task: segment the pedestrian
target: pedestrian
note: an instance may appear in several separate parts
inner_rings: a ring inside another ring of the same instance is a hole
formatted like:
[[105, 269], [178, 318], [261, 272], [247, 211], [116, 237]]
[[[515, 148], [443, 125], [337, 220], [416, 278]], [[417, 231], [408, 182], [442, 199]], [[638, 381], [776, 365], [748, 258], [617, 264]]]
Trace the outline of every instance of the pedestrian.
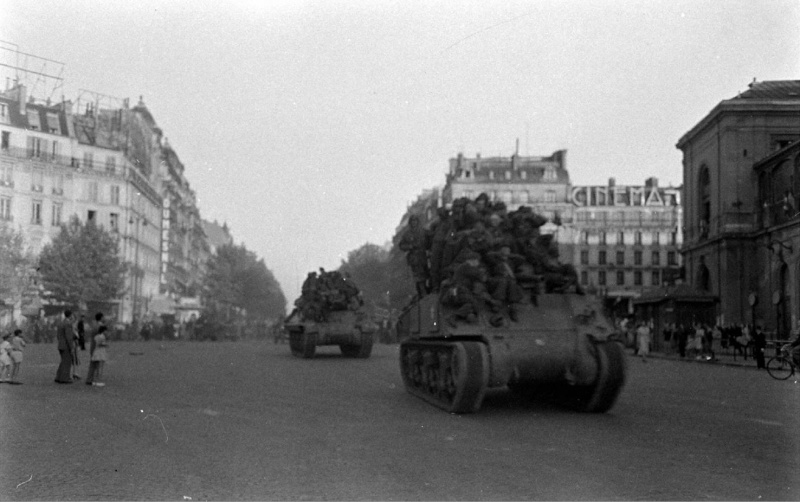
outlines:
[[77, 342], [79, 347], [81, 351], [85, 351], [85, 317], [82, 313], [76, 327], [77, 335]]
[[754, 356], [756, 360], [757, 365], [757, 369], [764, 369], [765, 367], [766, 336], [760, 329], [756, 328], [755, 333], [753, 339], [753, 346]]
[[92, 341], [94, 347], [91, 354], [89, 373], [87, 377], [86, 384], [101, 387], [105, 386], [105, 384], [97, 380], [101, 375], [104, 364], [107, 359], [107, 340], [105, 334], [107, 329], [105, 325], [100, 325], [97, 332]]
[[677, 334], [678, 339], [677, 342], [678, 350], [681, 358], [684, 358], [686, 355], [686, 351], [688, 338], [689, 328], [681, 324], [678, 329]]
[[11, 384], [21, 384], [18, 378], [19, 371], [23, 360], [23, 351], [26, 345], [26, 342], [22, 336], [22, 330], [16, 329], [11, 339], [11, 351], [10, 353], [12, 361]]
[[57, 345], [60, 356], [60, 363], [56, 375], [55, 382], [63, 384], [70, 384], [73, 382], [72, 375], [72, 371], [74, 344], [74, 331], [72, 323], [72, 314], [71, 310], [67, 309], [63, 312], [64, 317], [57, 327]]
[[0, 343], [0, 383], [9, 383], [11, 370], [12, 360], [10, 354], [11, 348], [11, 344], [9, 341], [10, 334], [7, 333], [2, 336], [2, 340]]
[[639, 326], [637, 331], [638, 354], [641, 358], [642, 362], [646, 362], [650, 350], [651, 336], [651, 329], [647, 323], [642, 322]]

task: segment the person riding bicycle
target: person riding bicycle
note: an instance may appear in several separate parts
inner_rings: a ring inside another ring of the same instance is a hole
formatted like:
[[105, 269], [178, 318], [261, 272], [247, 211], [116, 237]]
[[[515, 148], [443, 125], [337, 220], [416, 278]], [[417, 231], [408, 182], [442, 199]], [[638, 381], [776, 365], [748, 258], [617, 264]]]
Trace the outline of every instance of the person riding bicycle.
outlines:
[[798, 333], [792, 341], [782, 346], [782, 350], [784, 350], [790, 353], [792, 357], [792, 359], [796, 366], [800, 366], [800, 333]]

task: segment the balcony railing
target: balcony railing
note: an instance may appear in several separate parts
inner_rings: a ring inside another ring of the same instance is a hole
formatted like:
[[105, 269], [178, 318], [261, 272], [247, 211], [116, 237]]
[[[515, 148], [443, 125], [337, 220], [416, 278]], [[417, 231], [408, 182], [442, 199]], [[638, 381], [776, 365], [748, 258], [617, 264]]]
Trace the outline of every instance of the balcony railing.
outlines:
[[77, 159], [69, 156], [55, 154], [43, 151], [36, 151], [25, 148], [16, 147], [2, 148], [1, 154], [20, 159], [28, 159], [42, 162], [75, 167], [79, 167], [79, 163]]

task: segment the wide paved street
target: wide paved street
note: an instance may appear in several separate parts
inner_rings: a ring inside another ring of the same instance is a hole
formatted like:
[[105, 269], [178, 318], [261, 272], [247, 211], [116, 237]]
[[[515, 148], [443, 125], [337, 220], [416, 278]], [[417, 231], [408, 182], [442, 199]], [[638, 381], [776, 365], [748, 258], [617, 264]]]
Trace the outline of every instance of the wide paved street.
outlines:
[[800, 382], [772, 380], [767, 374], [752, 369], [687, 363], [673, 360], [629, 361], [629, 380], [615, 408], [605, 415], [576, 414], [547, 404], [516, 399], [504, 391], [491, 392], [478, 414], [458, 416], [444, 413], [405, 393], [398, 370], [396, 346], [378, 345], [368, 360], [343, 359], [335, 348], [322, 348], [314, 361], [291, 358], [288, 346], [259, 343], [120, 342], [112, 345], [103, 388], [53, 383], [58, 355], [54, 345], [29, 345], [22, 373], [24, 386], [0, 385], [0, 500], [152, 499], [171, 500], [239, 499], [456, 500], [588, 499], [637, 500], [800, 500]]

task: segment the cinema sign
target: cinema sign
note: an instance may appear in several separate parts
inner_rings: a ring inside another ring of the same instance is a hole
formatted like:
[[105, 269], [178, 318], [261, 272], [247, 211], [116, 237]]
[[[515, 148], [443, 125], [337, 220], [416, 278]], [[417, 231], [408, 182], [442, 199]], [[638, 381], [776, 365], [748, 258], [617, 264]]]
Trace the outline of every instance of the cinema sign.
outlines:
[[570, 193], [571, 202], [576, 206], [582, 207], [593, 206], [680, 206], [680, 189], [674, 188], [665, 188], [642, 186], [575, 186]]

